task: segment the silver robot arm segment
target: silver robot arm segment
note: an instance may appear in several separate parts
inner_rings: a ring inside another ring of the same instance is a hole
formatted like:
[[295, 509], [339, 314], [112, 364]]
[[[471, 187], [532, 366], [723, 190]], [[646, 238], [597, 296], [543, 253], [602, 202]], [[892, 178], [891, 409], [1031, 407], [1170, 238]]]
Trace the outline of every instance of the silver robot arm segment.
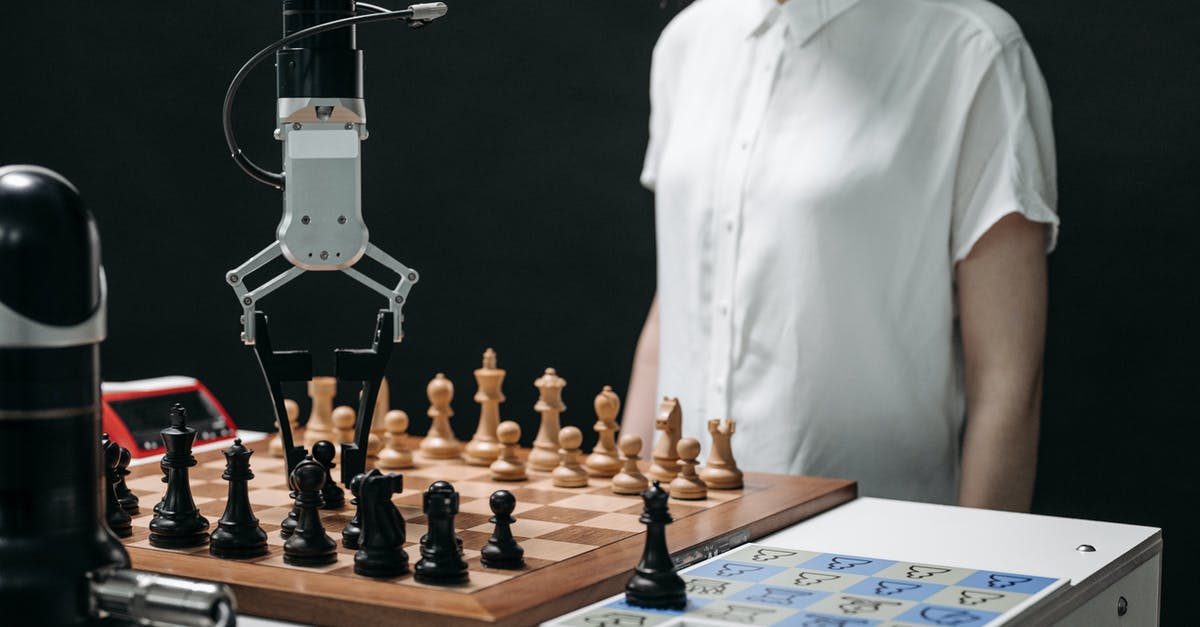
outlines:
[[[369, 22], [404, 19], [414, 26], [425, 24], [446, 14], [445, 3], [417, 4], [398, 11], [381, 11], [326, 22], [291, 34], [260, 51], [245, 64], [231, 84], [225, 103], [226, 136], [234, 161], [256, 180], [280, 188], [284, 193], [284, 211], [276, 231], [276, 241], [227, 274], [226, 281], [233, 288], [242, 308], [242, 341], [249, 346], [256, 343], [255, 313], [258, 301], [306, 271], [341, 271], [386, 298], [393, 317], [392, 342], [400, 342], [403, 336], [401, 312], [412, 286], [420, 279], [418, 273], [369, 242], [369, 232], [361, 213], [361, 142], [368, 137], [364, 101], [360, 98], [278, 98], [275, 137], [283, 143], [283, 174], [270, 173], [253, 164], [239, 151], [233, 138], [230, 121], [233, 95], [249, 70], [276, 51], [291, 43], [326, 32]], [[398, 281], [391, 289], [352, 267], [365, 255], [396, 274]], [[246, 277], [282, 255], [293, 266], [252, 290], [245, 285]]]

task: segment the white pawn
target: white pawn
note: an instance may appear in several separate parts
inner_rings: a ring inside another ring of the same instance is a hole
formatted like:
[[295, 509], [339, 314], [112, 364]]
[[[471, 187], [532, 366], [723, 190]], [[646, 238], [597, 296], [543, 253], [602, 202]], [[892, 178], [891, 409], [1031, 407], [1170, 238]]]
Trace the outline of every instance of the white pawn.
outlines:
[[582, 434], [580, 430], [572, 425], [561, 429], [558, 434], [560, 462], [558, 466], [552, 471], [552, 482], [554, 486], [568, 488], [587, 487], [587, 472], [582, 467], [578, 459], [582, 442]]
[[413, 466], [413, 458], [411, 450], [407, 447], [406, 432], [409, 425], [409, 418], [406, 412], [397, 409], [388, 411], [385, 416], [384, 421], [387, 443], [386, 447], [381, 451], [376, 462], [375, 467], [382, 469], [398, 469], [409, 468]]
[[499, 424], [497, 430], [497, 438], [502, 448], [496, 461], [492, 462], [490, 466], [490, 475], [493, 480], [504, 481], [517, 481], [526, 480], [527, 476], [524, 462], [519, 459], [516, 449], [521, 435], [521, 430], [519, 424], [513, 421], [504, 421]]
[[346, 406], [338, 406], [333, 411], [331, 417], [334, 428], [333, 433], [334, 442], [336, 445], [335, 462], [340, 462], [341, 444], [354, 441], [354, 430], [357, 419], [356, 411], [352, 407]]
[[640, 470], [638, 465], [639, 455], [643, 445], [642, 437], [628, 432], [619, 439], [618, 446], [620, 450], [623, 467], [619, 473], [613, 477], [611, 487], [612, 491], [617, 494], [638, 495], [649, 486], [649, 480]]
[[[290, 399], [285, 399], [284, 403], [293, 443], [298, 443], [303, 441], [303, 433], [299, 425], [299, 413], [300, 411], [298, 403]], [[284, 458], [285, 456], [281, 435], [277, 434], [271, 442], [269, 446], [269, 454], [274, 457]]]
[[677, 447], [679, 473], [669, 484], [669, 490], [671, 498], [683, 500], [701, 500], [707, 498], [707, 487], [704, 481], [697, 474], [698, 458], [701, 448], [699, 441], [690, 437], [680, 438]]

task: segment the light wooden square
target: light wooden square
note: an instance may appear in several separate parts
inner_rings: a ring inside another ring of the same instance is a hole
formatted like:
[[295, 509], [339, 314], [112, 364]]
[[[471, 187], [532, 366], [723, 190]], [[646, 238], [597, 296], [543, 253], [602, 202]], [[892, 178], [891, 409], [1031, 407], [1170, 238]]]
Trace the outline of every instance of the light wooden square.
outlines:
[[609, 513], [588, 520], [580, 523], [580, 526], [584, 526], [615, 530], [634, 532], [640, 532], [645, 530], [645, 525], [639, 521], [639, 516], [630, 514], [613, 513]]
[[526, 551], [524, 556], [554, 561], [561, 561], [594, 549], [595, 547], [586, 545], [535, 538], [531, 538], [520, 543]]
[[247, 492], [251, 503], [276, 507], [289, 506], [294, 505], [294, 500], [290, 495], [290, 491], [279, 489], [262, 488], [258, 489], [252, 489]]
[[[511, 529], [514, 536], [526, 538], [535, 538], [570, 526], [569, 525], [558, 523], [543, 521], [522, 519], [518, 518], [517, 522], [511, 525]], [[489, 523], [470, 528], [471, 531], [476, 531], [491, 534], [495, 526]]]
[[[481, 514], [489, 516], [493, 516], [487, 494], [482, 497], [460, 505], [460, 512]], [[517, 502], [514, 508], [514, 515], [518, 515], [522, 512], [543, 506], [537, 503]]]
[[613, 512], [629, 507], [629, 501], [618, 497], [590, 494], [581, 494], [563, 499], [554, 503], [554, 506], [605, 512]]

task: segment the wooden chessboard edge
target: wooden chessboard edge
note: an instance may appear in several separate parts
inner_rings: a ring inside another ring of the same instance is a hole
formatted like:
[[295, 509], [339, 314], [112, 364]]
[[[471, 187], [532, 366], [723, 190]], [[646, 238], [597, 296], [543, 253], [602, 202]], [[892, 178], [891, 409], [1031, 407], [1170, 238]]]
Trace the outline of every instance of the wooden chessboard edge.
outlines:
[[[747, 541], [753, 541], [856, 498], [857, 482], [847, 480], [759, 474], [749, 474], [747, 485], [766, 484], [778, 488], [783, 484], [783, 495], [777, 488], [746, 492], [737, 502], [738, 508], [724, 512], [729, 516], [715, 524], [708, 515], [713, 511], [708, 510], [676, 520], [667, 530], [669, 545], [673, 553], [687, 552], [707, 544], [718, 537], [733, 537], [745, 529]], [[551, 598], [533, 609], [549, 611], [547, 618], [560, 615], [619, 592], [637, 564], [644, 546], [644, 536], [640, 533], [582, 554], [580, 558], [603, 551], [603, 560], [586, 559], [560, 562], [520, 576], [522, 587], [538, 590], [558, 590]], [[496, 585], [471, 594], [493, 615], [506, 619], [519, 612], [533, 611], [526, 605], [520, 604], [511, 591]], [[791, 505], [778, 510], [780, 502]]]

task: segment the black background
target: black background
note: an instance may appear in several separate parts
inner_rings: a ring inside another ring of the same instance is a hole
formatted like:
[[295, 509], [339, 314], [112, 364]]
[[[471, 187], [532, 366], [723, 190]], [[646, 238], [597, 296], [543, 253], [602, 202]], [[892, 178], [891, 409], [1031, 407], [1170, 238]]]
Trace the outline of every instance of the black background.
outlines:
[[[654, 0], [452, 0], [450, 16], [434, 27], [412, 32], [394, 24], [362, 28], [370, 138], [364, 145], [364, 213], [375, 243], [422, 273], [406, 307], [408, 333], [391, 363], [392, 403], [413, 415], [414, 433], [424, 431], [424, 384], [439, 370], [458, 384], [459, 436], [470, 437], [474, 369], [484, 348], [494, 346], [508, 375], [504, 416], [522, 422], [528, 444], [536, 424], [534, 379], [550, 365], [567, 379], [565, 421], [591, 433], [592, 397], [607, 383], [624, 395], [636, 338], [654, 288], [653, 198], [636, 184], [646, 137], [648, 67], [653, 42], [679, 6]], [[1179, 624], [1200, 577], [1193, 564], [1200, 548], [1185, 510], [1197, 497], [1192, 423], [1200, 417], [1191, 393], [1198, 374], [1195, 234], [1199, 228], [1198, 93], [1200, 10], [1189, 3], [1000, 1], [1021, 23], [1051, 88], [1058, 145], [1062, 238], [1050, 261], [1051, 297], [1040, 464], [1034, 509], [1038, 513], [1163, 527], [1165, 540], [1163, 624]], [[7, 2], [0, 17], [1, 163], [34, 163], [58, 170], [81, 188], [100, 225], [110, 290], [110, 334], [102, 356], [107, 381], [183, 373], [203, 380], [244, 428], [268, 429], [271, 411], [252, 355], [238, 340], [240, 310], [222, 275], [271, 242], [281, 202], [276, 191], [248, 181], [229, 160], [220, 131], [220, 105], [226, 85], [243, 60], [279, 35], [279, 3], [227, 1], [196, 3]], [[310, 348], [320, 371], [331, 372], [333, 347], [367, 347], [379, 299], [341, 274], [309, 274], [264, 301], [277, 347]], [[267, 64], [249, 79], [235, 109], [239, 139], [253, 158], [276, 169], [273, 78]], [[287, 390], [308, 412], [302, 387]]]

